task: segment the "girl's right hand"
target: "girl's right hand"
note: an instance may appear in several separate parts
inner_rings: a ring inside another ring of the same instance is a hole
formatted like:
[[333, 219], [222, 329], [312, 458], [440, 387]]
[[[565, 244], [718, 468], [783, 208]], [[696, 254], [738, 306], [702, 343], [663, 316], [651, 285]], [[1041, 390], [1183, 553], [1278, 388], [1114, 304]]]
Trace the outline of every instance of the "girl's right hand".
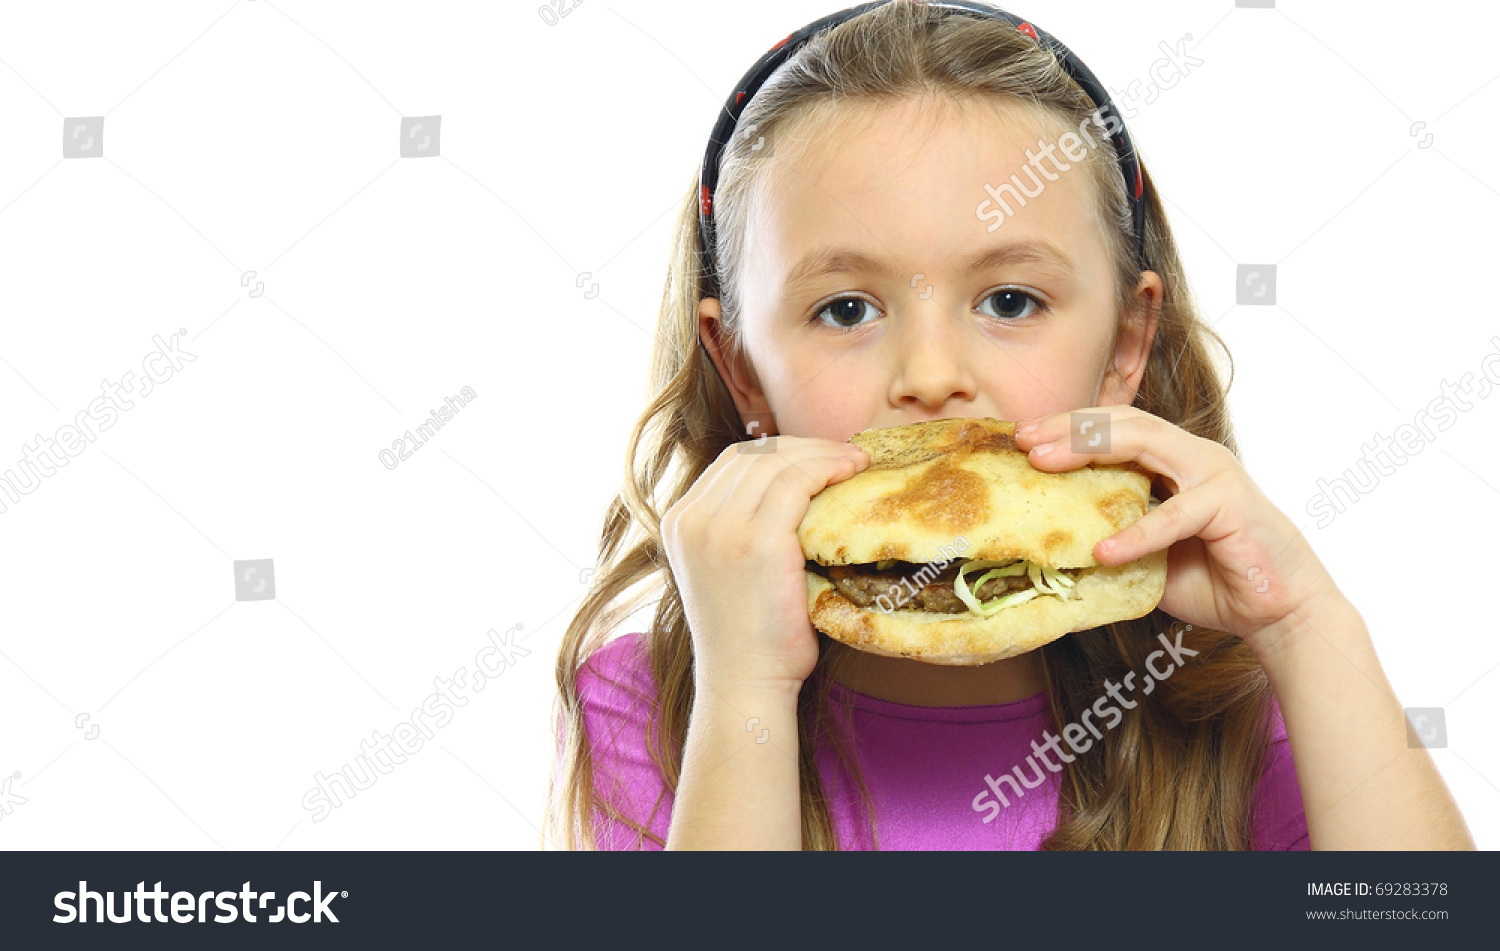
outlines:
[[819, 645], [808, 615], [804, 557], [796, 532], [812, 497], [828, 485], [845, 480], [870, 464], [868, 454], [854, 445], [815, 437], [769, 436], [764, 443], [742, 442], [729, 445], [661, 519], [662, 540], [693, 639], [696, 679], [699, 684], [789, 688], [794, 696], [817, 663]]

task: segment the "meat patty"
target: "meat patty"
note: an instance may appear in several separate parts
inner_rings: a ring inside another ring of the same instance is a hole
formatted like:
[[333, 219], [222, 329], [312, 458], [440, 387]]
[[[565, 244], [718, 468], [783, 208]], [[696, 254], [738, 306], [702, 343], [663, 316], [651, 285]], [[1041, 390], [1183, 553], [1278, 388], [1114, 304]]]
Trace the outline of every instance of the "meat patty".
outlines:
[[[957, 561], [941, 571], [920, 564], [897, 562], [889, 569], [879, 571], [874, 564], [843, 566], [822, 566], [809, 560], [808, 569], [824, 575], [843, 596], [862, 608], [892, 608], [962, 615], [970, 609], [955, 593], [953, 585], [961, 563]], [[1022, 576], [990, 578], [974, 593], [981, 603], [1031, 587], [1029, 577]], [[987, 569], [973, 569], [966, 575], [971, 583]], [[1063, 574], [1074, 578], [1075, 572], [1064, 569]], [[877, 604], [883, 594], [885, 600]]]

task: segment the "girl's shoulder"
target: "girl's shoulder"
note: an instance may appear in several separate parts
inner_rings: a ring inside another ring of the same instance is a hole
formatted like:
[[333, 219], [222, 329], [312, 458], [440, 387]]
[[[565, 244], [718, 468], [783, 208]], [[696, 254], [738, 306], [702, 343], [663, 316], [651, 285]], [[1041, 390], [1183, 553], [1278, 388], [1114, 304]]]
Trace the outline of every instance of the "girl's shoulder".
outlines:
[[[657, 692], [650, 670], [648, 639], [642, 633], [622, 634], [593, 652], [579, 668], [577, 680], [583, 726], [592, 764], [594, 793], [608, 808], [596, 811], [594, 830], [599, 849], [660, 849], [666, 840], [672, 797], [657, 768], [648, 743], [652, 708]], [[654, 838], [642, 834], [647, 829]]]
[[580, 695], [584, 700], [610, 704], [650, 702], [656, 695], [656, 687], [650, 671], [649, 646], [645, 634], [636, 632], [617, 636], [589, 655], [578, 670], [578, 687]]
[[1266, 764], [1256, 789], [1252, 805], [1251, 834], [1251, 848], [1257, 850], [1309, 850], [1309, 838], [1301, 792], [1286, 730], [1278, 705], [1273, 700], [1270, 742], [1268, 746]]

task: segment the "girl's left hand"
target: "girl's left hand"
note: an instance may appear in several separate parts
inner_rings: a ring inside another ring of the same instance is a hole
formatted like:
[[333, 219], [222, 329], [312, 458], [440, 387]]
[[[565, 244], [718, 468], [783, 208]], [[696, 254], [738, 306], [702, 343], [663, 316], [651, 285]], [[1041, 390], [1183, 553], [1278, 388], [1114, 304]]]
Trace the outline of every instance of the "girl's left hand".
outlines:
[[[1226, 448], [1134, 407], [1118, 405], [1079, 411], [1108, 415], [1107, 425], [1091, 427], [1088, 435], [1078, 440], [1080, 449], [1099, 432], [1106, 437], [1097, 450], [1073, 452], [1072, 413], [1056, 413], [1017, 423], [1016, 443], [1039, 471], [1061, 472], [1092, 464], [1135, 462], [1158, 475], [1152, 492], [1162, 503], [1127, 528], [1096, 545], [1093, 556], [1103, 565], [1118, 565], [1167, 547], [1169, 562], [1165, 593], [1159, 607], [1174, 617], [1200, 627], [1226, 631], [1244, 638], [1259, 655], [1269, 647], [1267, 630], [1290, 631], [1294, 622], [1307, 620], [1319, 607], [1337, 603], [1343, 596], [1296, 526], [1259, 490], [1237, 458]], [[1021, 431], [1027, 421], [1036, 424], [1032, 430]]]

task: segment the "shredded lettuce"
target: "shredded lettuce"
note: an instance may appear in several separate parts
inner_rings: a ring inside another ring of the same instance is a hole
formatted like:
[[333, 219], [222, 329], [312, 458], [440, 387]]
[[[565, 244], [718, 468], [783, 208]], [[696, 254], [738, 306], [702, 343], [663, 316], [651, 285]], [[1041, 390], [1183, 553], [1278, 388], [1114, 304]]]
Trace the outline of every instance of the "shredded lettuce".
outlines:
[[[1077, 595], [1071, 590], [1077, 582], [1057, 569], [1039, 565], [1023, 559], [990, 560], [974, 559], [962, 565], [956, 575], [954, 583], [955, 594], [968, 608], [970, 612], [987, 617], [1007, 607], [1027, 601], [1044, 594], [1053, 595], [1065, 601]], [[975, 592], [989, 579], [999, 577], [1016, 577], [1024, 574], [1030, 581], [1033, 587], [1011, 593], [984, 603], [979, 602]], [[965, 575], [971, 570], [988, 569], [971, 582]]]

